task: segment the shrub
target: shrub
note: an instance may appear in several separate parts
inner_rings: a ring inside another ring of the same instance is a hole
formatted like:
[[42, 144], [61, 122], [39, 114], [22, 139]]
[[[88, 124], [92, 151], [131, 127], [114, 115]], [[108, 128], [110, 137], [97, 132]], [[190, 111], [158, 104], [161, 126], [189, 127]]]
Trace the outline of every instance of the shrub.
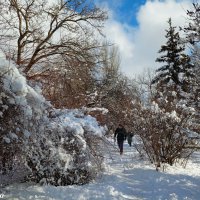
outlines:
[[192, 151], [186, 148], [188, 144], [192, 143], [192, 139], [189, 137], [188, 132], [186, 127], [187, 119], [185, 118], [183, 119], [177, 118], [175, 113], [163, 113], [160, 111], [156, 112], [148, 109], [144, 109], [141, 113], [141, 117], [137, 119], [137, 132], [141, 138], [142, 142], [143, 149], [151, 162], [155, 164], [156, 167], [160, 167], [162, 163], [166, 163], [172, 165], [179, 159], [188, 158]]

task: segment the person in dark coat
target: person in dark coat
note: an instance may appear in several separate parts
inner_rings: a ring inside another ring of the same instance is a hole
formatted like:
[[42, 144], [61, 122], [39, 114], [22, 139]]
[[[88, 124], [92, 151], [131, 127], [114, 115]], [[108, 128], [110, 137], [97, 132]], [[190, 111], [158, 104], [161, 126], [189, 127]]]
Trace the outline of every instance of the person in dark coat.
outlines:
[[115, 142], [117, 137], [117, 143], [120, 151], [120, 155], [124, 154], [123, 153], [123, 144], [125, 139], [126, 141], [126, 131], [122, 124], [119, 124], [117, 130], [116, 128], [114, 136], [114, 140]]
[[130, 147], [132, 146], [132, 141], [133, 133], [131, 132], [130, 131], [127, 135], [127, 140]]

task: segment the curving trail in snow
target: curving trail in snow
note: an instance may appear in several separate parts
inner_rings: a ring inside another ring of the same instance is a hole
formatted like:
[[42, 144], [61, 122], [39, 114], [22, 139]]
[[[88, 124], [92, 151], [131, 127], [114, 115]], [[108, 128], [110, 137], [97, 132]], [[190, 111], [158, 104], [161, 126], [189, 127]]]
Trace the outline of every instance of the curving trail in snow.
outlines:
[[106, 161], [106, 170], [95, 182], [81, 186], [72, 186], [62, 187], [42, 186], [27, 184], [21, 184], [9, 186], [3, 191], [4, 199], [15, 200], [96, 200], [94, 199], [103, 200], [200, 200], [200, 153], [194, 154], [192, 160], [190, 161], [185, 169], [180, 166], [167, 167], [165, 172], [157, 172], [154, 167], [146, 161], [140, 160], [137, 153], [133, 147], [129, 147], [127, 143], [125, 143], [124, 153], [121, 157], [115, 149], [112, 149]]

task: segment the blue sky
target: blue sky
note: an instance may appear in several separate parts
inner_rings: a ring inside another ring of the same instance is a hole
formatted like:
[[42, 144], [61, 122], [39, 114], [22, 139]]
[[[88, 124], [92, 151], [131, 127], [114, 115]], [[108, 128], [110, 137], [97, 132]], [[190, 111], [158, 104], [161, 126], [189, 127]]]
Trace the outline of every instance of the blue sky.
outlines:
[[[158, 56], [158, 51], [163, 44], [164, 44], [166, 40], [165, 35], [165, 31], [168, 27], [167, 21], [171, 16], [172, 20], [172, 24], [177, 27], [185, 25], [187, 16], [186, 15], [186, 10], [192, 8], [192, 4], [193, 0], [95, 0], [102, 8], [106, 8], [108, 11], [109, 18], [105, 25], [104, 33], [108, 41], [116, 45], [119, 49], [121, 60], [121, 71], [126, 75], [132, 77], [142, 74], [149, 70], [154, 70], [158, 67], [158, 63], [154, 62]], [[200, 0], [196, 0], [194, 1], [199, 2]]]
[[127, 23], [133, 26], [137, 26], [138, 24], [136, 18], [136, 14], [138, 11], [141, 5], [144, 5], [146, 2], [146, 0], [104, 0], [104, 2], [106, 2], [111, 9], [115, 12], [115, 16], [116, 20], [122, 23]]

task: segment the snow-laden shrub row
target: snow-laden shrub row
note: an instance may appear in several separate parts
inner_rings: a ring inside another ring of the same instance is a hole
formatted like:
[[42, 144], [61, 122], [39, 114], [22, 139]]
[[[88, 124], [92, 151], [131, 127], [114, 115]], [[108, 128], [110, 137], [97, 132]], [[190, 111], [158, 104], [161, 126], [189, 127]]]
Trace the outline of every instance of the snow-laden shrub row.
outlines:
[[82, 110], [56, 110], [47, 102], [41, 94], [27, 84], [26, 79], [18, 70], [14, 64], [6, 61], [5, 57], [1, 52], [0, 59], [0, 145], [0, 176], [7, 174], [13, 169], [13, 164], [17, 162], [23, 163], [26, 168], [30, 170], [29, 177], [33, 180], [38, 182], [56, 185], [77, 184], [82, 184], [89, 181], [96, 175], [100, 168], [102, 163], [102, 157], [98, 148], [101, 143], [101, 138], [104, 128], [100, 127], [95, 119], [89, 116], [84, 115]]

